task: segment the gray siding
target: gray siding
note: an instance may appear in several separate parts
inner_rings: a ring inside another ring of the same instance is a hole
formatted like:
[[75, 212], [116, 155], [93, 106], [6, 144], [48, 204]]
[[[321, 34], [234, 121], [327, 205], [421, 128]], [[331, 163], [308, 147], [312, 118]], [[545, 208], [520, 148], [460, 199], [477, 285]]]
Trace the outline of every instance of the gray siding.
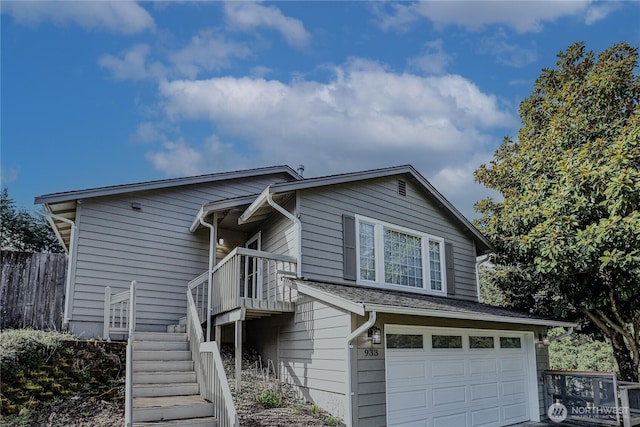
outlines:
[[296, 305], [296, 312], [292, 315], [279, 316], [252, 321], [247, 324], [247, 341], [258, 349], [264, 358], [273, 360], [278, 367], [280, 379], [296, 386], [306, 400], [314, 403], [338, 417], [343, 417], [345, 412], [344, 408], [346, 388], [345, 340], [350, 331], [350, 314], [342, 310], [302, 295]]
[[[132, 280], [138, 281], [138, 300], [137, 321], [139, 330], [161, 330], [186, 315], [186, 286], [188, 282], [206, 270], [208, 263], [208, 229], [190, 233], [189, 228], [202, 204], [221, 199], [259, 193], [269, 184], [283, 177], [276, 175], [253, 178], [247, 178], [208, 184], [199, 184], [82, 200], [76, 217], [78, 243], [75, 262], [71, 329], [75, 334], [93, 337], [102, 332], [104, 288], [110, 286], [114, 294], [127, 289]], [[138, 202], [141, 206], [140, 210], [131, 209], [131, 202]]]
[[[549, 346], [538, 346], [536, 348], [536, 367], [538, 383], [538, 391], [539, 407], [541, 420], [548, 418], [547, 413], [548, 407], [547, 409], [545, 399], [544, 376], [543, 372], [550, 369], [549, 352]], [[543, 336], [546, 335], [546, 329], [542, 329], [536, 332], [536, 337], [538, 332], [542, 334]]]
[[343, 282], [342, 214], [357, 214], [444, 238], [447, 242], [452, 243], [455, 269], [455, 297], [472, 300], [477, 300], [475, 269], [475, 251], [473, 241], [469, 235], [465, 233], [429, 199], [419, 187], [408, 181], [406, 196], [397, 195], [397, 177], [386, 177], [361, 182], [300, 191], [300, 210], [302, 225], [302, 272], [305, 277], [313, 280]]
[[[297, 258], [297, 227], [293, 222], [280, 213], [274, 211], [261, 226], [261, 245], [263, 251], [283, 255], [291, 256]], [[273, 287], [277, 284], [275, 280], [276, 268], [268, 268], [265, 262], [262, 269], [263, 285], [263, 297], [266, 298], [267, 291], [270, 295], [274, 295], [275, 291]], [[294, 212], [295, 208], [295, 201], [293, 198], [282, 206], [290, 212]], [[264, 283], [270, 283], [272, 287], [267, 289]], [[277, 269], [284, 269], [281, 265]]]

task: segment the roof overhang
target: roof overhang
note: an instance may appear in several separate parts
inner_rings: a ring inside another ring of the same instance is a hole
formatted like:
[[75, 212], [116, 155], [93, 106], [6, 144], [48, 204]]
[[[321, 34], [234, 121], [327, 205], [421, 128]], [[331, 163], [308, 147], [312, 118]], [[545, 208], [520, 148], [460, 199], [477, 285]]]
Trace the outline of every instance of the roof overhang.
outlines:
[[210, 202], [202, 205], [190, 227], [190, 232], [195, 232], [201, 225], [200, 221], [205, 219], [209, 215], [216, 212], [223, 212], [227, 210], [245, 206], [252, 203], [256, 199], [256, 195], [247, 196], [227, 199], [214, 202]]
[[67, 253], [68, 253], [71, 242], [72, 227], [69, 223], [62, 220], [59, 218], [64, 218], [74, 223], [76, 218], [76, 210], [78, 202], [75, 200], [53, 203], [48, 203], [44, 205], [44, 210], [47, 214], [47, 218], [57, 238]]
[[561, 327], [577, 327], [576, 323], [550, 319], [536, 318], [527, 318], [493, 315], [482, 313], [462, 313], [454, 311], [421, 309], [375, 304], [364, 304], [366, 312], [375, 311], [378, 313], [384, 313], [425, 317], [449, 318], [454, 319], [493, 322], [519, 324], [540, 326]]
[[240, 225], [252, 222], [260, 221], [266, 218], [271, 213], [273, 209], [269, 202], [270, 196], [276, 204], [280, 204], [293, 192], [290, 191], [274, 193], [272, 190], [272, 186], [267, 186], [257, 197], [246, 210], [242, 213], [238, 219], [238, 224]]
[[303, 294], [347, 311], [363, 316], [368, 312], [385, 313], [392, 314], [465, 320], [515, 324], [536, 326], [559, 327], [578, 327], [577, 323], [552, 319], [539, 318], [533, 317], [523, 317], [488, 314], [480, 311], [474, 312], [463, 312], [451, 310], [442, 310], [406, 307], [390, 305], [365, 303], [352, 301], [348, 299], [303, 283], [299, 281], [292, 280], [288, 282], [292, 288], [297, 289], [299, 293]]

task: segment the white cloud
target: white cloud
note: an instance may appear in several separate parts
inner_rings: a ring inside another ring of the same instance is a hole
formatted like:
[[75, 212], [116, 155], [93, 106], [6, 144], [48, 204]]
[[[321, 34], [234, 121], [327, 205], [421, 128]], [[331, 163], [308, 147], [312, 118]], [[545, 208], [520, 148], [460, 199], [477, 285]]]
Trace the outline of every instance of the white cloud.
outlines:
[[509, 42], [510, 37], [504, 30], [498, 30], [492, 35], [486, 37], [482, 37], [479, 41], [479, 52], [496, 57], [497, 62], [511, 67], [518, 68], [524, 67], [534, 62], [539, 58], [535, 46], [531, 47], [527, 47]]
[[185, 76], [190, 78], [194, 78], [202, 71], [208, 71], [215, 70], [230, 66], [230, 58], [245, 58], [251, 54], [250, 49], [239, 43], [227, 41], [221, 36], [215, 34], [211, 31], [203, 31], [198, 35], [193, 37], [188, 45], [181, 49], [170, 53], [169, 58], [172, 63], [176, 75]]
[[428, 74], [440, 74], [444, 72], [447, 66], [451, 62], [452, 57], [444, 51], [441, 39], [438, 39], [425, 43], [424, 47], [424, 51], [421, 55], [414, 57], [409, 60], [409, 65]]
[[161, 151], [152, 151], [147, 152], [146, 157], [156, 169], [161, 171], [170, 176], [191, 175], [201, 174], [204, 169], [204, 159], [202, 153], [188, 145], [183, 139], [173, 142], [165, 142]]
[[99, 58], [98, 62], [100, 66], [109, 70], [114, 78], [120, 80], [142, 80], [150, 78], [159, 78], [165, 75], [167, 71], [163, 65], [157, 62], [152, 63], [148, 63], [148, 59], [150, 52], [150, 47], [144, 44], [136, 45], [121, 53], [121, 57], [108, 54], [103, 55]]
[[474, 31], [479, 30], [486, 26], [495, 24], [508, 26], [520, 33], [537, 32], [541, 30], [544, 22], [552, 22], [562, 17], [580, 15], [586, 11], [591, 1], [549, 1], [515, 0], [513, 1], [425, 1], [417, 3], [403, 4], [394, 4], [391, 11], [378, 10], [379, 25], [385, 30], [392, 29], [403, 31], [410, 25], [422, 17], [431, 21], [437, 28], [442, 29], [448, 26], [459, 26]]
[[148, 161], [158, 170], [169, 176], [195, 175], [213, 171], [226, 170], [235, 170], [249, 168], [252, 164], [248, 158], [236, 152], [234, 146], [229, 143], [224, 143], [215, 135], [210, 135], [199, 145], [191, 145], [182, 139], [177, 142], [165, 142], [160, 149], [150, 150], [146, 156]]
[[231, 58], [243, 58], [248, 56], [252, 53], [247, 47], [239, 43], [226, 41], [223, 37], [215, 35], [212, 31], [202, 31], [199, 35], [195, 36], [182, 48], [169, 52], [167, 64], [151, 60], [152, 49], [149, 45], [143, 44], [135, 45], [117, 55], [107, 54], [102, 55], [98, 61], [100, 66], [110, 71], [113, 77], [120, 80], [133, 80], [177, 78], [195, 78], [203, 72], [220, 69], [231, 66]]
[[18, 178], [19, 174], [19, 167], [2, 165], [0, 167], [0, 187], [4, 187], [8, 184], [14, 182]]
[[52, 22], [58, 25], [75, 24], [87, 29], [98, 29], [105, 30], [115, 33], [132, 34], [154, 29], [155, 25], [152, 17], [146, 10], [133, 1], [5, 1], [2, 5], [3, 12], [11, 15], [17, 22], [28, 25], [37, 25], [44, 22]]
[[261, 27], [274, 29], [280, 33], [290, 45], [297, 47], [303, 47], [308, 44], [310, 37], [309, 33], [305, 29], [303, 24], [300, 20], [285, 16], [279, 9], [273, 6], [264, 6], [257, 3], [237, 1], [226, 2], [224, 8], [227, 22], [230, 28], [243, 31], [249, 31]]
[[609, 14], [621, 7], [621, 5], [619, 2], [608, 1], [604, 2], [599, 2], [590, 6], [586, 12], [585, 17], [585, 24], [590, 25], [594, 24], [596, 22], [606, 18]]
[[[484, 93], [470, 81], [458, 75], [422, 77], [411, 74], [396, 74], [370, 61], [353, 60], [347, 64], [335, 69], [335, 77], [327, 83], [297, 79], [289, 83], [248, 77], [241, 78], [225, 77], [194, 81], [184, 80], [160, 83], [160, 95], [167, 117], [177, 123], [186, 120], [203, 120], [212, 122], [223, 141], [242, 141], [244, 146], [216, 143], [222, 153], [219, 157], [247, 159], [247, 164], [305, 164], [309, 176], [400, 164], [412, 163], [428, 177], [441, 170], [461, 164], [488, 150], [489, 145], [498, 141], [505, 130], [517, 127], [517, 120], [499, 104], [495, 96]], [[204, 146], [201, 151], [205, 153], [211, 152]], [[444, 188], [444, 195], [451, 190]]]

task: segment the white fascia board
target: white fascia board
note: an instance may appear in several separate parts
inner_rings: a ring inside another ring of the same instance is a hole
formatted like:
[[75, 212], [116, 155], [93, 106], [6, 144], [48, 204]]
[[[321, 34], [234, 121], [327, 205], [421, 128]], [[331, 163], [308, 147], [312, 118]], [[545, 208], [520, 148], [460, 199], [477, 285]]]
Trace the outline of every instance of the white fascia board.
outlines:
[[379, 313], [410, 315], [425, 317], [448, 318], [455, 319], [494, 322], [520, 324], [541, 326], [564, 327], [576, 327], [577, 323], [562, 321], [543, 319], [514, 317], [475, 313], [463, 313], [452, 311], [412, 308], [373, 304], [365, 304], [365, 311], [375, 311]]
[[319, 290], [314, 288], [294, 281], [292, 288], [296, 289], [301, 293], [329, 304], [364, 317], [366, 311], [364, 305], [360, 303], [355, 303], [327, 292]]
[[204, 213], [204, 209], [202, 208], [201, 207], [193, 222], [189, 229], [190, 232], [193, 233], [199, 228], [200, 224], [200, 219], [203, 218]]
[[260, 194], [242, 214], [238, 219], [238, 224], [240, 225], [245, 224], [256, 211], [265, 204], [267, 203], [267, 197], [270, 191], [270, 186], [267, 186]]

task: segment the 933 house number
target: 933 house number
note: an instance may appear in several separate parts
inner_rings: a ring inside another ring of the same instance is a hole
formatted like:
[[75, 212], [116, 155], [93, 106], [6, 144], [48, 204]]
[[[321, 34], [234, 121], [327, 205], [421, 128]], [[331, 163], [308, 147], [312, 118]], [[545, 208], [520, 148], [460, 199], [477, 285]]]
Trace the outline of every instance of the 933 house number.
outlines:
[[377, 357], [379, 356], [379, 352], [378, 349], [364, 349], [364, 356], [367, 357]]

